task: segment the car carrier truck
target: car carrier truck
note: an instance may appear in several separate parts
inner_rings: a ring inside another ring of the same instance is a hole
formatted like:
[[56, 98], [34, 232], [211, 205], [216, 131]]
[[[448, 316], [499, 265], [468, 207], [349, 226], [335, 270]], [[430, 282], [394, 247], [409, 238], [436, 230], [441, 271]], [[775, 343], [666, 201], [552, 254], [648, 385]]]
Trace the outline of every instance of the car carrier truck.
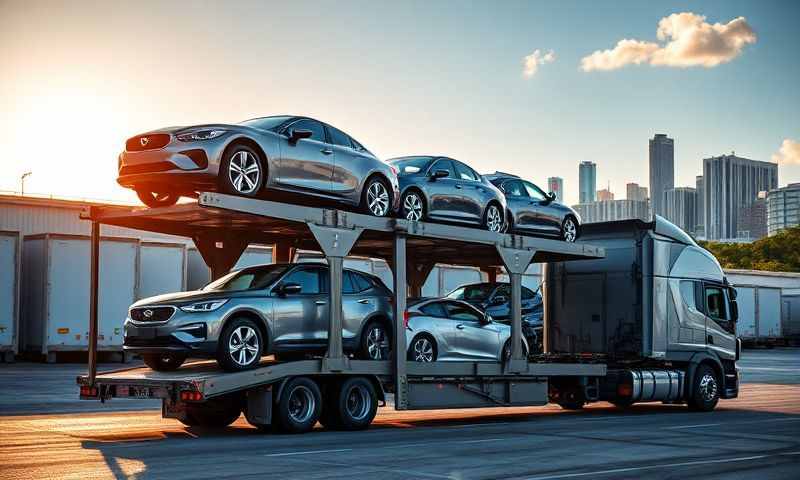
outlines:
[[[523, 357], [521, 302], [522, 276], [532, 261], [553, 265], [547, 272], [563, 284], [548, 279], [546, 297], [554, 301], [571, 291], [573, 265], [588, 263], [601, 270], [607, 254], [602, 245], [609, 242], [612, 263], [620, 255], [633, 258], [645, 251], [637, 248], [633, 232], [626, 232], [619, 250], [613, 241], [588, 234], [581, 243], [491, 232], [457, 226], [376, 217], [326, 208], [317, 208], [204, 192], [196, 202], [160, 208], [89, 207], [81, 216], [92, 222], [92, 238], [88, 374], [77, 377], [81, 398], [104, 401], [114, 398], [152, 398], [162, 400], [162, 415], [194, 426], [227, 426], [243, 413], [249, 423], [259, 428], [276, 427], [285, 432], [308, 432], [319, 422], [326, 428], [356, 430], [368, 427], [389, 392], [394, 394], [394, 408], [401, 410], [544, 405], [552, 401], [566, 408], [578, 408], [590, 401], [607, 400], [623, 405], [638, 401], [686, 402], [695, 409], [711, 410], [720, 396], [735, 396], [735, 354], [723, 362], [717, 348], [728, 349], [721, 336], [715, 346], [692, 334], [679, 353], [666, 348], [670, 313], [668, 304], [656, 306], [643, 297], [659, 320], [641, 324], [639, 337], [634, 326], [620, 323], [620, 328], [634, 329], [624, 341], [640, 341], [639, 347], [620, 342], [622, 335], [585, 336], [579, 323], [595, 321], [578, 302], [563, 312], [574, 317], [557, 323], [551, 341], [552, 350], [536, 357]], [[318, 358], [284, 362], [265, 359], [257, 368], [237, 373], [224, 373], [212, 362], [192, 362], [173, 372], [156, 372], [144, 367], [97, 373], [97, 288], [99, 265], [99, 232], [101, 223], [192, 238], [215, 278], [227, 272], [250, 243], [274, 244], [274, 262], [290, 261], [297, 249], [321, 251], [329, 265], [329, 319], [326, 354]], [[419, 363], [406, 360], [404, 321], [394, 321], [391, 361], [355, 360], [342, 354], [342, 263], [348, 254], [385, 259], [392, 268], [394, 283], [393, 318], [403, 319], [408, 297], [419, 296], [426, 277], [437, 263], [480, 267], [493, 282], [502, 266], [507, 272], [511, 286], [512, 355], [503, 362], [443, 362]], [[639, 224], [636, 235], [659, 241], [670, 252], [640, 263], [642, 278], [653, 277], [655, 294], [672, 285], [654, 279], [682, 248], [690, 247], [689, 269], [693, 259], [702, 259], [707, 269], [720, 268], [713, 258], [660, 219], [653, 224]], [[709, 286], [714, 280], [731, 301], [722, 275], [708, 277]], [[644, 317], [623, 301], [621, 314]], [[706, 402], [695, 401], [700, 390], [711, 393]], [[627, 273], [636, 276], [633, 260]], [[606, 293], [609, 299], [617, 293], [611, 288]]]

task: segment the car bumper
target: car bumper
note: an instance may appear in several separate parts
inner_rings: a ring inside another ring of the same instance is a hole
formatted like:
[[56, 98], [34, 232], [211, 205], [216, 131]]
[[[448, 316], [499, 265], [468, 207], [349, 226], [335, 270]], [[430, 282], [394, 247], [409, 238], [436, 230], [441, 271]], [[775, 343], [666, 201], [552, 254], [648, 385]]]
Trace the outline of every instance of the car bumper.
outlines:
[[118, 157], [118, 176], [117, 181], [121, 186], [129, 188], [150, 187], [168, 184], [174, 191], [176, 184], [189, 191], [212, 190], [216, 187], [220, 160], [224, 150], [224, 143], [211, 140], [199, 142], [185, 142], [173, 141], [161, 149], [138, 151], [123, 151]]

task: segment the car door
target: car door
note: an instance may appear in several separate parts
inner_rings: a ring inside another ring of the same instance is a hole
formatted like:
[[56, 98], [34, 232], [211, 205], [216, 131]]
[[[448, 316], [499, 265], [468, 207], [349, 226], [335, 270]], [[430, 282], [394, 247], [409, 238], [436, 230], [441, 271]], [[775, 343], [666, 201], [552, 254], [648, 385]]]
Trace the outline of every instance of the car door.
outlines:
[[549, 199], [544, 191], [531, 182], [522, 181], [527, 193], [531, 200], [530, 204], [534, 215], [535, 225], [534, 229], [551, 233], [556, 233], [560, 232], [561, 224], [561, 211], [553, 207], [553, 201]]
[[372, 285], [368, 280], [358, 273], [350, 271], [344, 271], [343, 278], [343, 338], [351, 338], [355, 337], [363, 326], [364, 320], [372, 314], [376, 307], [376, 301], [372, 296]]
[[497, 353], [499, 349], [497, 324], [484, 321], [483, 315], [473, 307], [457, 302], [446, 302], [445, 306], [449, 319], [455, 323], [456, 335], [456, 344], [458, 355], [461, 359], [482, 360], [497, 360]]
[[[429, 208], [429, 215], [434, 218], [453, 219], [463, 219], [464, 215], [458, 209], [460, 198], [460, 188], [457, 186], [461, 183], [456, 179], [456, 174], [450, 159], [441, 158], [433, 162], [428, 171], [429, 177], [425, 186], [428, 198]], [[439, 170], [444, 170], [448, 172], [448, 177], [435, 178], [430, 175]]]
[[364, 155], [358, 152], [354, 147], [349, 136], [334, 127], [328, 125], [327, 127], [329, 132], [333, 151], [334, 162], [332, 176], [331, 188], [333, 193], [337, 195], [344, 195], [352, 193], [356, 191], [364, 175], [365, 162]]
[[735, 323], [731, 317], [729, 293], [727, 287], [718, 284], [704, 283], [706, 323], [706, 345], [708, 349], [714, 351], [723, 359], [734, 360], [736, 353]]
[[532, 201], [523, 185], [521, 180], [508, 180], [501, 185], [506, 198], [508, 207], [512, 215], [514, 228], [521, 231], [527, 231], [536, 228], [536, 213], [533, 207], [534, 203]]
[[[319, 266], [298, 266], [288, 273], [284, 277], [273, 290], [274, 303], [273, 312], [275, 317], [273, 330], [274, 342], [278, 344], [323, 344], [327, 339], [327, 332], [329, 315], [327, 290], [326, 288], [327, 270]], [[290, 283], [298, 284], [302, 288], [298, 294], [280, 294], [280, 287]]]
[[486, 200], [486, 186], [482, 183], [481, 178], [473, 169], [461, 162], [452, 160], [458, 182], [456, 185], [456, 189], [460, 190], [460, 203], [459, 210], [462, 211], [467, 218], [475, 222], [481, 222]]
[[421, 306], [419, 310], [425, 315], [424, 328], [431, 332], [434, 336], [437, 344], [437, 361], [459, 360], [460, 358], [457, 348], [457, 338], [455, 322], [448, 317], [444, 304], [446, 302], [434, 301]]
[[[283, 185], [326, 193], [330, 193], [335, 160], [334, 152], [331, 145], [327, 141], [325, 128], [322, 123], [311, 119], [301, 119], [286, 127], [284, 134], [287, 138], [281, 146], [281, 156], [278, 169], [278, 181]], [[292, 130], [308, 130], [312, 132], [311, 137], [302, 139], [293, 144], [288, 141], [288, 137]]]

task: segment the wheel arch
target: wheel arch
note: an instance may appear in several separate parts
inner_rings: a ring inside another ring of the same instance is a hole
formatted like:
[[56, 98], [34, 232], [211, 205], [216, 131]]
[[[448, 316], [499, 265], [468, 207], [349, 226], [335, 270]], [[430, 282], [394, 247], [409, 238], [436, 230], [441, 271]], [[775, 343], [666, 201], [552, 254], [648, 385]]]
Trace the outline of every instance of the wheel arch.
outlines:
[[724, 390], [725, 386], [724, 384], [725, 378], [722, 364], [718, 357], [706, 352], [699, 352], [692, 356], [688, 363], [686, 379], [685, 378], [686, 394], [686, 398], [691, 397], [694, 393], [693, 389], [694, 383], [694, 377], [698, 368], [702, 365], [709, 365], [715, 372], [720, 383], [720, 388]]
[[[220, 167], [230, 151], [238, 145], [245, 145], [255, 150], [259, 157], [262, 167], [264, 170], [264, 181], [262, 186], [262, 190], [266, 188], [269, 178], [270, 171], [269, 162], [269, 157], [259, 143], [253, 139], [244, 135], [240, 135], [230, 140], [223, 150], [222, 155], [220, 158]], [[218, 175], [222, 175], [221, 171]]]
[[266, 355], [272, 352], [272, 332], [266, 319], [256, 311], [249, 308], [240, 308], [227, 313], [220, 325], [217, 343], [221, 342], [222, 332], [232, 320], [236, 318], [246, 318], [254, 322], [259, 329], [260, 332], [264, 341], [264, 348], [262, 353]]
[[498, 198], [492, 198], [487, 201], [484, 207], [482, 212], [480, 222], [482, 226], [486, 220], [486, 217], [489, 207], [493, 205], [497, 206], [500, 212], [503, 213], [503, 228], [506, 228], [508, 224], [508, 216], [507, 207], [502, 204]]
[[438, 358], [438, 341], [433, 333], [425, 329], [417, 331], [412, 337], [411, 340], [407, 345], [405, 350], [407, 355], [415, 340], [420, 337], [428, 337], [432, 342], [433, 347], [437, 358]]

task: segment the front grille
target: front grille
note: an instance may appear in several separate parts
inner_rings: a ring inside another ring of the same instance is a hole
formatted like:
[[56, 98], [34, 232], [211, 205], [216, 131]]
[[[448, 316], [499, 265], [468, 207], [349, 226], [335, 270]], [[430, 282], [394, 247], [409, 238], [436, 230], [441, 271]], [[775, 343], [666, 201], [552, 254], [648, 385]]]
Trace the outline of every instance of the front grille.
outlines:
[[124, 175], [148, 173], [168, 171], [177, 168], [172, 162], [162, 161], [160, 162], [154, 162], [132, 165], [122, 165], [119, 170], [119, 175]]
[[169, 336], [165, 337], [146, 338], [130, 337], [125, 337], [123, 344], [124, 346], [133, 347], [179, 347], [184, 345], [181, 342]]
[[169, 307], [143, 307], [131, 309], [130, 314], [131, 319], [137, 322], [146, 323], [150, 323], [163, 322], [169, 320], [175, 312], [175, 307], [167, 306]]
[[171, 138], [170, 134], [143, 134], [131, 138], [126, 141], [126, 150], [131, 152], [153, 150], [162, 148], [170, 142]]

